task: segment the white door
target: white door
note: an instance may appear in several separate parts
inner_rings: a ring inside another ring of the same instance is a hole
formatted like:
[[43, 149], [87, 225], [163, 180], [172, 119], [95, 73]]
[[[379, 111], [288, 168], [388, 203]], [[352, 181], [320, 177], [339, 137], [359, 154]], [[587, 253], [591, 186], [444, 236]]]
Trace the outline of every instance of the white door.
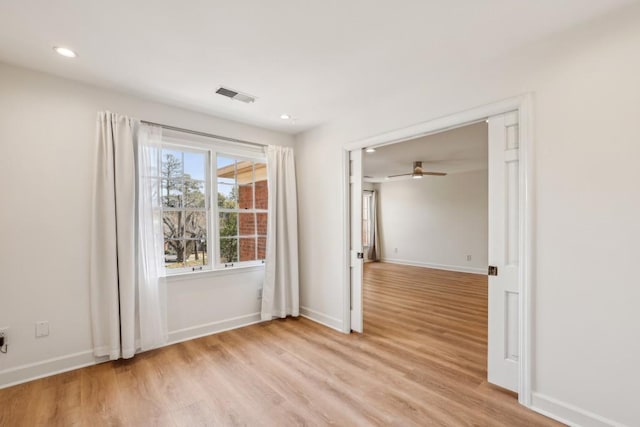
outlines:
[[362, 150], [354, 150], [350, 152], [350, 204], [351, 208], [350, 213], [350, 254], [351, 260], [350, 264], [351, 286], [351, 330], [358, 332], [363, 332], [363, 310], [362, 306], [363, 300], [362, 292], [363, 266], [362, 227]]
[[489, 193], [489, 244], [488, 257], [489, 261], [488, 300], [488, 381], [504, 388], [518, 392], [519, 342], [519, 312], [520, 228], [520, 204], [519, 143], [518, 112], [511, 113], [490, 117], [488, 121], [489, 151], [488, 185]]

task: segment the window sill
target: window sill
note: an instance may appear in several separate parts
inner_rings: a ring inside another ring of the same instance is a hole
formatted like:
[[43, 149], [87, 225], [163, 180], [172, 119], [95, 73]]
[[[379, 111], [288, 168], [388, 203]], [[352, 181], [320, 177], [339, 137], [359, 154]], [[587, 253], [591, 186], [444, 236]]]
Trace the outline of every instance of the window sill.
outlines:
[[263, 271], [265, 266], [263, 263], [258, 265], [236, 266], [222, 269], [204, 270], [200, 271], [184, 272], [167, 275], [166, 278], [167, 283], [179, 282], [181, 281], [199, 279], [210, 277], [215, 277], [229, 275], [235, 275], [244, 273], [248, 273], [256, 271]]

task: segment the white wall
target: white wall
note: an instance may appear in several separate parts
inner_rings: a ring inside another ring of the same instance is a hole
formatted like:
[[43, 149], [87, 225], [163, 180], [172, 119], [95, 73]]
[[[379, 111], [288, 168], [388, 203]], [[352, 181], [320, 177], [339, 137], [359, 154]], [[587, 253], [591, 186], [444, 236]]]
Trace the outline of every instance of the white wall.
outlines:
[[[384, 261], [482, 274], [486, 272], [488, 244], [488, 181], [487, 170], [453, 174], [442, 177], [428, 177], [418, 180], [412, 179], [379, 183], [379, 219], [382, 256]], [[467, 261], [467, 255], [471, 255], [471, 261]]]
[[635, 5], [597, 21], [530, 46], [472, 69], [438, 76], [422, 75], [390, 94], [379, 93], [379, 99], [316, 130], [300, 135], [297, 139], [298, 176], [301, 212], [300, 237], [301, 305], [327, 317], [343, 319], [343, 194], [341, 146], [350, 142], [527, 92], [534, 92], [534, 152], [535, 232], [533, 385], [535, 406], [576, 421], [581, 415], [597, 426], [597, 417], [628, 425], [640, 425], [640, 342], [639, 291], [636, 264], [640, 254], [640, 198], [638, 193], [640, 148], [640, 6]]
[[[96, 112], [105, 109], [152, 121], [258, 142], [292, 145], [290, 136], [175, 108], [12, 66], [0, 64], [0, 196], [0, 327], [9, 326], [9, 354], [0, 354], [0, 386], [32, 376], [92, 361], [88, 286], [90, 211], [94, 156]], [[168, 320], [171, 340], [177, 340], [257, 320], [259, 308], [257, 293], [262, 281], [262, 270], [255, 269], [241, 273], [216, 275], [204, 273], [187, 280], [171, 279], [168, 288]], [[34, 321], [49, 320], [51, 332], [49, 337], [35, 339]]]

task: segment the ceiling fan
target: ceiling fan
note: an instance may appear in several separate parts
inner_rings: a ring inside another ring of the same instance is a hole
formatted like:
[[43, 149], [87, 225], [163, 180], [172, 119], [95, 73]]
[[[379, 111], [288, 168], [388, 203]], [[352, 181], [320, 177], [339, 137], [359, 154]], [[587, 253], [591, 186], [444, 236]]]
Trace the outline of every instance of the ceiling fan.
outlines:
[[422, 161], [413, 161], [413, 171], [410, 173], [395, 175], [390, 175], [389, 178], [397, 177], [402, 176], [410, 176], [415, 179], [421, 179], [424, 175], [437, 176], [444, 176], [448, 174], [441, 172], [428, 172], [423, 170], [422, 165]]

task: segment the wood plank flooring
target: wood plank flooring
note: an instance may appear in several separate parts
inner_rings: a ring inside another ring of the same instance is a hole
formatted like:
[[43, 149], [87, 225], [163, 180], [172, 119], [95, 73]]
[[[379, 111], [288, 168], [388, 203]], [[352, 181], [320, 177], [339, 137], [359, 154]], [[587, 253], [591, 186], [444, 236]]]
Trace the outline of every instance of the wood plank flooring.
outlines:
[[513, 394], [488, 385], [486, 381], [486, 349], [487, 287], [486, 278], [482, 276], [379, 263], [365, 265], [365, 334], [344, 335], [303, 318], [272, 321], [179, 344], [138, 355], [132, 360], [107, 363], [0, 390], [0, 426], [208, 426], [244, 425], [253, 426], [327, 425], [350, 426], [388, 425], [401, 426], [550, 426], [558, 424], [519, 405]]

